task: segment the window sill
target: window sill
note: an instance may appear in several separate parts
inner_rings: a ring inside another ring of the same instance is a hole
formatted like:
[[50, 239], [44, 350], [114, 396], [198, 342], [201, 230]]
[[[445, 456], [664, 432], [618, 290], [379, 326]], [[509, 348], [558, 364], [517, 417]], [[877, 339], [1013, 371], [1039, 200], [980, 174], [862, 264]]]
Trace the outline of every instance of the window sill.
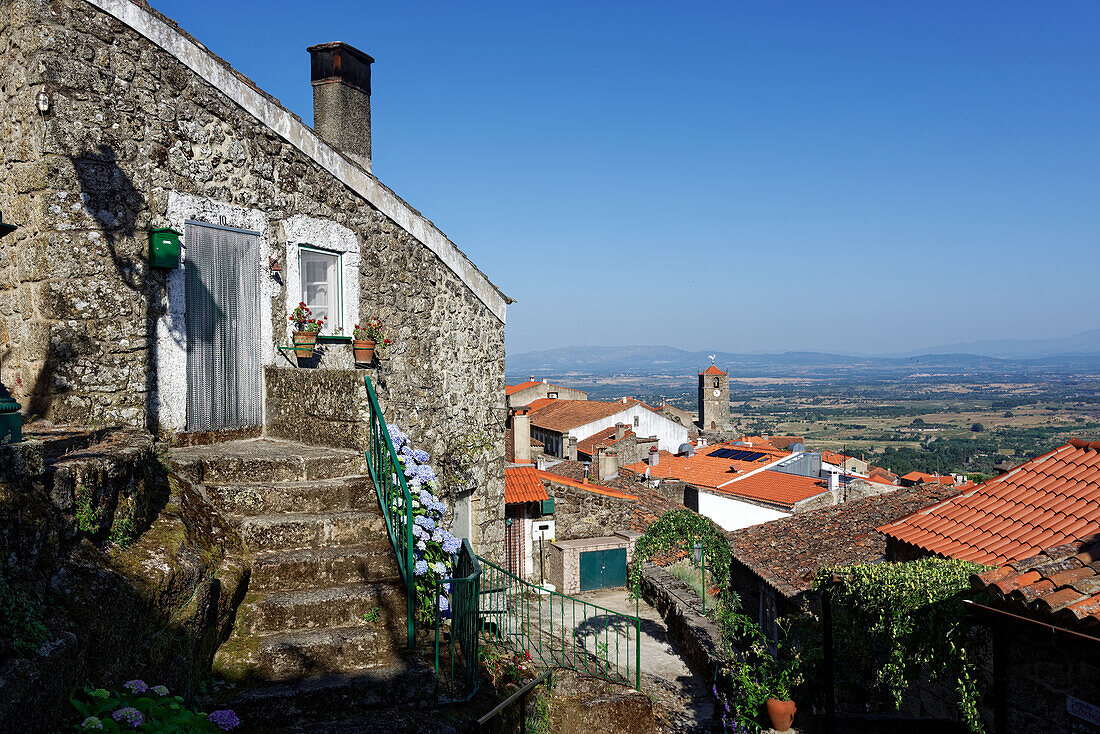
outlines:
[[352, 336], [338, 335], [320, 335], [317, 339], [317, 343], [346, 343], [350, 344], [352, 340]]

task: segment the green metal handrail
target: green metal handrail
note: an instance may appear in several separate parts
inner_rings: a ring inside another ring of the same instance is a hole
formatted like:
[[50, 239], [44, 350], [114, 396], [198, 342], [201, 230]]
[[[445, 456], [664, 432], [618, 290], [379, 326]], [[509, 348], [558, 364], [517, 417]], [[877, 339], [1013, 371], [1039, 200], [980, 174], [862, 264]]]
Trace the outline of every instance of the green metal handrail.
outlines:
[[370, 474], [375, 487], [387, 531], [396, 554], [399, 570], [407, 592], [407, 642], [409, 649], [414, 646], [415, 636], [414, 621], [416, 588], [413, 571], [414, 555], [412, 500], [402, 465], [393, 444], [373, 386], [368, 376], [364, 376], [370, 409], [368, 447], [364, 450]]
[[499, 643], [515, 652], [528, 652], [546, 666], [570, 669], [614, 682], [630, 685], [640, 690], [641, 632], [640, 616], [631, 616], [527, 582], [478, 555], [483, 570], [480, 595], [482, 628], [491, 630]]
[[[452, 577], [437, 580], [435, 599], [444, 593], [448, 594], [451, 616], [446, 650], [449, 673], [447, 680], [448, 693], [440, 702], [456, 703], [470, 700], [478, 690], [478, 674], [480, 627], [479, 601], [482, 570], [468, 540], [464, 538], [455, 562]], [[440, 663], [442, 615], [436, 602], [435, 631], [435, 667], [437, 686], [442, 680]], [[445, 591], [444, 584], [450, 584], [450, 593]], [[459, 652], [462, 657], [461, 664], [456, 664]]]

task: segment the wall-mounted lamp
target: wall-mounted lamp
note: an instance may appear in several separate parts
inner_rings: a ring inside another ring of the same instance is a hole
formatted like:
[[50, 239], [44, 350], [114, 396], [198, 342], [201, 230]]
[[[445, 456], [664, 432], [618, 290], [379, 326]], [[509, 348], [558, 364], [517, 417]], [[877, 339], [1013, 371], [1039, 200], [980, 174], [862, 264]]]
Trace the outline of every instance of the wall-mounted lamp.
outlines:
[[[19, 411], [21, 407], [14, 399], [4, 385], [0, 381], [0, 444], [19, 443], [22, 439], [21, 429], [22, 425], [22, 417]], [[0, 213], [0, 238], [15, 231], [17, 227], [11, 224], [4, 223], [2, 213]]]

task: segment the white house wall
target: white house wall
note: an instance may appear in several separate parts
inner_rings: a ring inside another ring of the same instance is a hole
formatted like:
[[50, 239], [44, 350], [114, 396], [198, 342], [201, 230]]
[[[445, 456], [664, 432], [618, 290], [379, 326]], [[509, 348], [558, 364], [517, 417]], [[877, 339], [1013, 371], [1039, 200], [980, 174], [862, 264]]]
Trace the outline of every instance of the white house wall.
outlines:
[[354, 325], [359, 322], [359, 269], [361, 256], [360, 245], [356, 234], [350, 229], [330, 220], [295, 214], [282, 222], [282, 232], [285, 243], [284, 266], [287, 288], [285, 329], [289, 342], [293, 328], [288, 318], [298, 303], [302, 301], [299, 255], [299, 247], [306, 246], [341, 254], [341, 295], [343, 307], [343, 324], [329, 324], [324, 333], [332, 334], [338, 326], [342, 328], [344, 335], [351, 336]]
[[[643, 437], [657, 436], [658, 440], [658, 448], [675, 453], [683, 443], [688, 442], [688, 432], [686, 427], [654, 412], [637, 405], [630, 405], [620, 412], [613, 415], [570, 430], [567, 435], [571, 436], [580, 441], [601, 431], [614, 426], [618, 423], [623, 423], [638, 436]], [[639, 424], [634, 426], [634, 417], [639, 418]]]
[[711, 494], [700, 490], [698, 494], [698, 512], [716, 522], [726, 531], [730, 531], [761, 524], [773, 520], [789, 516], [791, 513], [762, 507], [751, 503], [738, 500], [727, 496]]

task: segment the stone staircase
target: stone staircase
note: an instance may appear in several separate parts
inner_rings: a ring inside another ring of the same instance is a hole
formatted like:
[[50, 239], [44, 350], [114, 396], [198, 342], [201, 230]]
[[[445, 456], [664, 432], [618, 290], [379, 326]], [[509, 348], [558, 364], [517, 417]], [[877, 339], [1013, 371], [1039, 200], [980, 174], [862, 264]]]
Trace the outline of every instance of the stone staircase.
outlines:
[[245, 598], [238, 610], [232, 634], [216, 653], [213, 672], [226, 682], [215, 694], [215, 701], [235, 709], [249, 731], [274, 731], [366, 711], [433, 699], [433, 672], [406, 652], [406, 594], [363, 457], [356, 452], [314, 447], [269, 438], [173, 449], [172, 468], [202, 485], [211, 501], [236, 525], [252, 556], [253, 566]]

